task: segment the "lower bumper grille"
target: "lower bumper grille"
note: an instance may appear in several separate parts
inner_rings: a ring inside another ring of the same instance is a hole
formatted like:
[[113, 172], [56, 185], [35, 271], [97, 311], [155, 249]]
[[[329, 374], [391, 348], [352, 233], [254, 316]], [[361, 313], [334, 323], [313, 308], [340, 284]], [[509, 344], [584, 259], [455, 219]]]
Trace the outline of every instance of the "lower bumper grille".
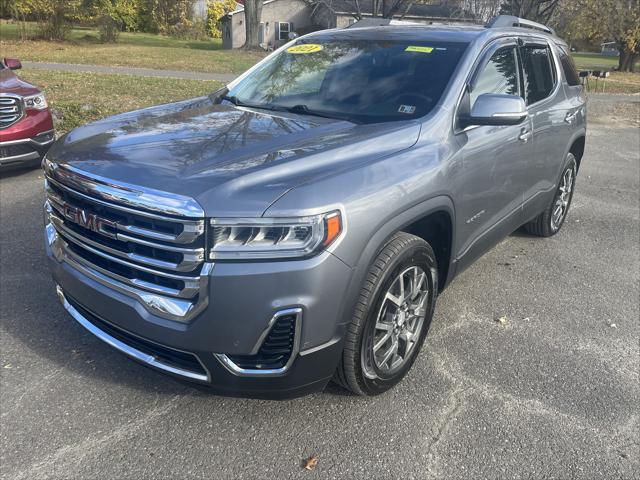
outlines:
[[256, 355], [228, 356], [237, 366], [243, 369], [256, 369], [260, 370], [271, 369], [279, 369], [284, 367], [287, 363], [292, 353], [295, 334], [295, 325], [296, 317], [293, 315], [279, 317]]
[[0, 158], [6, 158], [18, 156], [27, 155], [33, 153], [37, 153], [33, 146], [27, 143], [19, 143], [21, 144], [7, 145], [0, 145]]
[[302, 315], [302, 311], [299, 307], [278, 312], [273, 318], [268, 327], [259, 340], [253, 352], [248, 355], [233, 355], [217, 354], [216, 356], [226, 368], [236, 375], [243, 376], [275, 376], [285, 374], [292, 364], [299, 350]]
[[64, 295], [59, 287], [58, 293], [64, 306], [74, 318], [92, 333], [102, 340], [126, 354], [153, 367], [187, 378], [200, 381], [209, 381], [208, 372], [194, 355], [157, 344], [136, 336], [109, 323], [104, 321], [71, 298]]

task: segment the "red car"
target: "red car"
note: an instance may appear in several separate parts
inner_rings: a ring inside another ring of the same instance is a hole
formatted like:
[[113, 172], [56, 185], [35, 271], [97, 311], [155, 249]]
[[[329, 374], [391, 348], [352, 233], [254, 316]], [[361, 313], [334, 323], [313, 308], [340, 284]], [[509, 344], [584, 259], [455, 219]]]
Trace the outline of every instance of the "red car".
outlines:
[[21, 68], [21, 64], [18, 60], [6, 58], [0, 61], [0, 169], [4, 170], [9, 167], [24, 166], [39, 164], [41, 159], [55, 139], [52, 117], [44, 94], [36, 87], [18, 78], [12, 71]]

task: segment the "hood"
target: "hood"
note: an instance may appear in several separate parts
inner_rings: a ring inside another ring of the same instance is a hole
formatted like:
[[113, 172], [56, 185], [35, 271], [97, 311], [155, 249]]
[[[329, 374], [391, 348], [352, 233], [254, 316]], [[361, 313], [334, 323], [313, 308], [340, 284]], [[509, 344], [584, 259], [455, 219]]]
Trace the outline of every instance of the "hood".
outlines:
[[216, 103], [208, 97], [197, 99], [154, 107], [108, 118], [74, 130], [56, 142], [47, 155], [48, 161], [71, 166], [87, 175], [185, 196], [195, 199], [203, 208], [207, 216], [261, 216], [272, 202], [295, 186], [321, 176], [337, 174], [343, 168], [353, 168], [364, 160], [368, 161], [409, 147], [417, 141], [420, 125], [411, 121], [371, 125], [359, 125], [346, 121], [244, 108]]
[[40, 90], [32, 85], [22, 80], [11, 70], [7, 68], [0, 68], [0, 93], [9, 93], [24, 96], [35, 94], [40, 92]]

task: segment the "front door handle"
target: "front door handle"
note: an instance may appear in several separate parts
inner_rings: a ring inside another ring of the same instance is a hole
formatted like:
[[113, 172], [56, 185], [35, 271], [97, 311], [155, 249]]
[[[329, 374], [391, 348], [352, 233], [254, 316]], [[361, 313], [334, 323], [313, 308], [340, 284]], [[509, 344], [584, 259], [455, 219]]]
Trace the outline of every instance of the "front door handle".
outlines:
[[522, 128], [521, 131], [520, 136], [519, 134], [518, 139], [524, 143], [527, 143], [530, 138], [531, 138], [532, 134], [533, 133], [529, 130], [525, 128]]

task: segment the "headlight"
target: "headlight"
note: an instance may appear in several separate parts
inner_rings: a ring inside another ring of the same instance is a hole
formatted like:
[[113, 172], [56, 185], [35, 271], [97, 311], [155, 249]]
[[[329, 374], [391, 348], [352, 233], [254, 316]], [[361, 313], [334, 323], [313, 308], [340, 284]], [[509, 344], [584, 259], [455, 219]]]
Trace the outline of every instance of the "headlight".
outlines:
[[23, 100], [26, 108], [29, 109], [43, 110], [47, 108], [48, 105], [45, 96], [42, 92], [38, 94], [24, 97]]
[[336, 211], [330, 213], [313, 216], [290, 218], [219, 218], [210, 220], [211, 232], [210, 259], [215, 260], [228, 260], [288, 258], [309, 256], [329, 246], [340, 234], [342, 230], [342, 222], [340, 212]]

